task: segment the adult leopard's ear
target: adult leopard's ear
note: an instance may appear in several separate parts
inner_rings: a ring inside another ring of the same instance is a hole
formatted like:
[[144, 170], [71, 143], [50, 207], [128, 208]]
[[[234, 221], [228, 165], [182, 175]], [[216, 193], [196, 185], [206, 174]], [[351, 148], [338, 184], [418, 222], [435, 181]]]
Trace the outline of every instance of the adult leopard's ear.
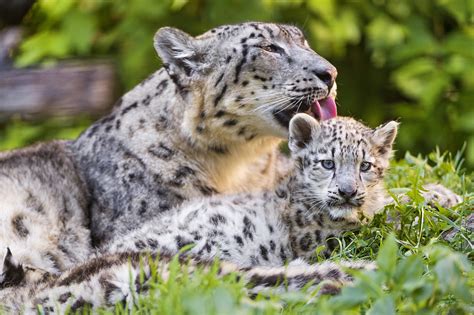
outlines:
[[392, 153], [392, 147], [397, 134], [398, 127], [399, 123], [395, 121], [390, 121], [376, 128], [373, 132], [372, 137], [372, 141], [378, 154], [385, 158], [389, 158]]
[[200, 71], [204, 65], [204, 54], [205, 50], [201, 46], [199, 41], [186, 33], [178, 29], [169, 27], [163, 27], [157, 31], [154, 37], [154, 46], [164, 65], [169, 74], [172, 78], [177, 76], [183, 79], [190, 76], [195, 72]]
[[310, 142], [319, 135], [320, 129], [320, 125], [318, 121], [314, 118], [304, 113], [301, 113], [296, 115], [291, 119], [289, 129], [289, 141], [288, 143], [290, 151], [294, 153], [298, 152], [307, 147]]
[[2, 268], [0, 275], [0, 288], [6, 288], [4, 287], [14, 286], [20, 283], [23, 279], [25, 274], [23, 268], [20, 264], [16, 263], [9, 248], [7, 246], [5, 256], [4, 256]]

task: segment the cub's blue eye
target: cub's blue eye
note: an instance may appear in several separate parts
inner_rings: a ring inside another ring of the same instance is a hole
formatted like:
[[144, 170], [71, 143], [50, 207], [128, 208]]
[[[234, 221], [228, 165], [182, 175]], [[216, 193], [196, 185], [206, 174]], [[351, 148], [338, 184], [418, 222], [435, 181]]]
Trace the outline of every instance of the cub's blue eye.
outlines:
[[362, 162], [360, 166], [360, 170], [363, 172], [366, 172], [371, 169], [372, 165], [370, 162], [365, 161], [363, 162]]
[[331, 170], [335, 168], [335, 164], [334, 161], [330, 160], [323, 160], [322, 159], [321, 164], [325, 169]]

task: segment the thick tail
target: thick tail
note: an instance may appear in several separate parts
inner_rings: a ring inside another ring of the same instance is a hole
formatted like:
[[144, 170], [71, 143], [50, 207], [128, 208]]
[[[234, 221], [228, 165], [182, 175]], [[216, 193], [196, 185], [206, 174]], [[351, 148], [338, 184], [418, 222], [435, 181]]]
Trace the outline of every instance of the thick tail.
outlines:
[[[36, 313], [40, 310], [46, 313], [63, 313], [67, 310], [74, 311], [87, 307], [92, 309], [100, 307], [109, 307], [120, 303], [132, 307], [137, 300], [139, 295], [147, 294], [149, 290], [149, 284], [154, 275], [159, 274], [160, 278], [166, 281], [169, 275], [170, 262], [174, 259], [187, 264], [186, 271], [191, 273], [198, 268], [212, 268], [214, 261], [203, 261], [185, 256], [173, 258], [173, 256], [161, 254], [159, 257], [137, 253], [121, 253], [96, 257], [55, 279], [51, 279], [26, 287], [14, 289], [10, 288], [0, 291], [0, 302], [6, 312], [31, 314]], [[289, 290], [298, 290], [305, 286], [310, 290], [318, 290], [323, 294], [335, 294], [343, 284], [350, 282], [351, 278], [341, 267], [357, 269], [371, 269], [374, 265], [365, 262], [336, 264], [331, 262], [327, 262], [311, 265], [297, 261], [287, 266], [279, 267], [254, 267], [242, 269], [230, 263], [224, 262], [219, 263], [218, 274], [223, 275], [237, 273], [248, 285], [250, 293], [254, 294], [270, 290], [284, 291]]]
[[363, 261], [355, 262], [340, 262], [336, 263], [328, 261], [316, 264], [308, 264], [298, 261], [287, 266], [277, 267], [253, 267], [246, 270], [243, 274], [247, 281], [251, 293], [257, 294], [268, 290], [275, 291], [292, 291], [299, 290], [306, 286], [308, 291], [313, 291], [318, 290], [318, 294], [337, 294], [343, 285], [351, 282], [352, 278], [349, 274], [345, 272], [345, 269], [360, 270], [371, 270], [375, 269], [375, 264], [370, 262]]

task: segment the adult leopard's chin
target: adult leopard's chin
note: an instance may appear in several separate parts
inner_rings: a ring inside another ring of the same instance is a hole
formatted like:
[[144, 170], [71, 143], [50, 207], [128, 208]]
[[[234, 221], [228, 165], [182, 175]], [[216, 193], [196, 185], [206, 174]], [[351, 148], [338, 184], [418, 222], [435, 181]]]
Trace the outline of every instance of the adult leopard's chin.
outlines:
[[280, 125], [286, 129], [288, 129], [291, 118], [297, 114], [298, 113], [302, 113], [309, 112], [311, 106], [309, 102], [302, 102], [302, 103], [294, 105], [283, 110], [281, 109], [274, 109], [272, 113], [274, 118], [278, 123]]

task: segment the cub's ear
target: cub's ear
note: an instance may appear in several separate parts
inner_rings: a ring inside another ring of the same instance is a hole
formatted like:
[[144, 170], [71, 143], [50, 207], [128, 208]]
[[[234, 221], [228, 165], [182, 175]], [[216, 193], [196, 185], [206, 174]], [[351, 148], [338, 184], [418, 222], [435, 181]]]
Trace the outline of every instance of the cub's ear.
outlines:
[[25, 274], [22, 266], [14, 261], [12, 254], [9, 248], [7, 246], [5, 256], [4, 256], [2, 268], [0, 275], [0, 288], [6, 288], [4, 287], [14, 286], [20, 283], [23, 279]]
[[154, 46], [158, 54], [163, 62], [164, 66], [172, 78], [175, 76], [184, 77], [190, 77], [194, 71], [200, 70], [203, 66], [203, 60], [204, 58], [203, 49], [200, 49], [199, 41], [186, 33], [178, 29], [169, 27], [163, 27], [157, 31], [154, 37]]
[[376, 153], [386, 158], [390, 158], [392, 151], [392, 146], [396, 137], [399, 123], [395, 121], [390, 121], [378, 127], [373, 131], [372, 138], [372, 142], [375, 146], [376, 150]]
[[289, 140], [288, 144], [291, 152], [295, 153], [305, 148], [310, 143], [312, 139], [316, 138], [319, 134], [320, 130], [320, 125], [318, 121], [314, 118], [304, 113], [301, 113], [296, 115], [291, 119], [289, 129]]

